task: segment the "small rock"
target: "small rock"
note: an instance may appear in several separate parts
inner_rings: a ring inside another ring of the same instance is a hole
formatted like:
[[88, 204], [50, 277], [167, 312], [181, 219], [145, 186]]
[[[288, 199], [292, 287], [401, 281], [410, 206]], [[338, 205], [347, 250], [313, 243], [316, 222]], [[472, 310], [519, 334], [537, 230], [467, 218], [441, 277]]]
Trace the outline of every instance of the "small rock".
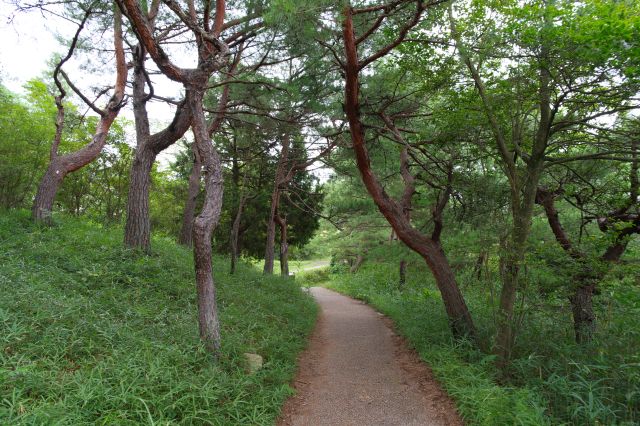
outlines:
[[247, 372], [250, 374], [254, 374], [262, 368], [263, 364], [263, 359], [260, 355], [252, 353], [243, 353], [244, 356], [247, 362]]

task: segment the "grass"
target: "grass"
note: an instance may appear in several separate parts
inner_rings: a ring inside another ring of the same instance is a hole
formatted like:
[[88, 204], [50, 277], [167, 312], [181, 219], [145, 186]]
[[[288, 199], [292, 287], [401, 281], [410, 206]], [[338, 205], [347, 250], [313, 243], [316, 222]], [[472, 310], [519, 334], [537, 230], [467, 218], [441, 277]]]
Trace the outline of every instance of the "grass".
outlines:
[[[469, 343], [454, 341], [451, 337], [441, 298], [426, 267], [415, 257], [410, 255], [409, 280], [405, 288], [400, 290], [397, 283], [397, 265], [386, 249], [380, 257], [373, 253], [357, 274], [350, 274], [340, 267], [330, 277], [329, 287], [367, 302], [393, 319], [400, 333], [404, 335], [432, 368], [436, 376], [456, 402], [458, 409], [468, 424], [487, 425], [537, 425], [552, 424], [581, 425], [631, 425], [640, 423], [640, 329], [636, 320], [640, 311], [640, 292], [636, 285], [609, 285], [616, 290], [610, 298], [601, 297], [597, 307], [600, 320], [598, 334], [592, 344], [579, 347], [574, 343], [570, 312], [564, 299], [554, 299], [548, 295], [543, 304], [539, 296], [531, 295], [525, 306], [524, 326], [520, 330], [511, 371], [512, 379], [507, 385], [499, 385], [493, 356], [472, 347]], [[487, 290], [493, 283], [475, 280], [470, 271], [462, 270], [458, 276], [482, 339], [489, 343], [494, 331], [494, 303]]]
[[[251, 265], [242, 265], [235, 276], [228, 275], [226, 258], [214, 258], [224, 348], [217, 361], [207, 354], [198, 340], [191, 252], [166, 239], [154, 238], [152, 256], [142, 256], [122, 248], [122, 231], [66, 217], [57, 218], [57, 226], [50, 229], [33, 226], [26, 211], [0, 214], [0, 424], [206, 424], [219, 425], [242, 424], [273, 424], [285, 399], [292, 393], [289, 383], [295, 371], [295, 360], [314, 324], [316, 306], [293, 281], [261, 276]], [[245, 373], [243, 352], [254, 352], [264, 357], [264, 368], [252, 375]]]
[[[323, 269], [329, 265], [331, 259], [315, 259], [311, 260], [289, 260], [289, 272], [297, 276], [300, 274], [304, 274], [308, 271], [319, 269]], [[260, 259], [252, 262], [256, 268], [262, 271], [264, 266], [264, 259]], [[276, 259], [274, 262], [274, 273], [279, 274], [280, 272], [280, 262]]]

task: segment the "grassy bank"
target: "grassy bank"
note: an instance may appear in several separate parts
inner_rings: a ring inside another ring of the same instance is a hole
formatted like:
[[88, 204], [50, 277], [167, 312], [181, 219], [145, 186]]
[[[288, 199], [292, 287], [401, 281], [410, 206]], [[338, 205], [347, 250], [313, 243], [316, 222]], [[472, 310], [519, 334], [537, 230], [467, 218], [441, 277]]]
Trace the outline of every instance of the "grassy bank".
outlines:
[[[217, 362], [204, 352], [198, 338], [191, 252], [165, 239], [153, 239], [154, 254], [147, 257], [122, 249], [122, 231], [68, 218], [59, 218], [57, 226], [49, 230], [32, 225], [26, 212], [0, 214], [0, 424], [238, 424], [272, 424], [291, 389], [288, 384], [294, 373], [296, 355], [305, 346], [305, 338], [313, 326], [316, 308], [311, 299], [303, 294], [294, 282], [262, 277], [252, 266], [241, 266], [237, 275], [229, 276], [227, 259], [215, 259], [223, 340], [222, 354]], [[254, 375], [245, 374], [243, 352], [255, 352], [264, 357], [264, 368]]]
[[[305, 274], [309, 271], [319, 270], [327, 268], [330, 262], [330, 259], [299, 260], [289, 260], [289, 272], [297, 277]], [[252, 262], [255, 267], [261, 271], [264, 269], [264, 259], [259, 259]], [[280, 274], [280, 262], [276, 258], [274, 261], [274, 274]]]
[[[398, 287], [398, 266], [387, 248], [379, 253], [373, 252], [358, 273], [350, 274], [341, 269], [331, 274], [328, 287], [368, 302], [393, 319], [400, 333], [408, 338], [456, 402], [460, 412], [469, 424], [488, 425], [531, 425], [554, 424], [589, 425], [631, 425], [640, 422], [640, 328], [636, 320], [640, 309], [640, 292], [636, 286], [608, 283], [618, 291], [610, 297], [598, 299], [599, 331], [593, 343], [580, 347], [574, 343], [570, 312], [564, 299], [551, 303], [547, 300], [543, 309], [533, 293], [522, 306], [523, 324], [520, 329], [508, 383], [499, 385], [493, 357], [489, 352], [474, 349], [469, 343], [452, 341], [442, 302], [429, 271], [416, 256], [406, 255], [410, 262], [408, 283], [401, 291]], [[478, 281], [471, 272], [462, 270], [457, 275], [485, 345], [490, 346], [494, 328], [496, 276]]]

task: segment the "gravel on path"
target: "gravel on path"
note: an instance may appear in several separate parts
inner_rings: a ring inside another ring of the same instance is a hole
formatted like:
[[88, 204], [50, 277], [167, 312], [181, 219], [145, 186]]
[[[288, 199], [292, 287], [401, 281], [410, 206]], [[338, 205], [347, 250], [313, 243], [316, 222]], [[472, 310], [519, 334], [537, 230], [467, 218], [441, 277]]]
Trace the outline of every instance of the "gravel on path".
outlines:
[[400, 426], [423, 425], [463, 425], [453, 403], [435, 380], [430, 370], [406, 344], [404, 340], [393, 332], [391, 321], [363, 303], [323, 288], [314, 287], [310, 290], [322, 309], [308, 348], [300, 357], [298, 374], [295, 380], [296, 395], [288, 400], [278, 422], [280, 426], [351, 425], [396, 425]]

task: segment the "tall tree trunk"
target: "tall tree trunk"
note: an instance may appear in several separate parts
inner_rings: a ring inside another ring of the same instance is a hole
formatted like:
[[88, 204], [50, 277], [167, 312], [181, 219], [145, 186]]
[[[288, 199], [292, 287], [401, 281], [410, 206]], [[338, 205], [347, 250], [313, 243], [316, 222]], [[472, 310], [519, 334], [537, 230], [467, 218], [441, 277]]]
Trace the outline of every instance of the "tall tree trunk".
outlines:
[[[185, 203], [185, 209], [183, 215], [183, 221], [179, 238], [179, 243], [186, 246], [192, 246], [193, 226], [196, 208], [196, 201], [197, 197], [200, 192], [200, 184], [202, 169], [202, 162], [196, 145], [194, 143], [194, 165], [189, 179], [187, 199]], [[230, 86], [228, 82], [232, 77], [239, 62], [240, 58], [240, 53], [238, 53], [229, 71], [229, 76], [225, 84], [220, 98], [218, 104], [216, 114], [210, 125], [206, 130], [209, 140], [213, 134], [219, 130], [224, 120], [225, 114], [230, 92]]]
[[[160, 132], [151, 135], [146, 105], [152, 95], [145, 93], [145, 85], [148, 84], [145, 66], [146, 52], [142, 44], [133, 49], [134, 62], [133, 87], [133, 106], [135, 122], [137, 146], [134, 159], [131, 166], [126, 212], [124, 243], [126, 247], [140, 249], [148, 253], [151, 248], [151, 227], [149, 203], [151, 184], [151, 172], [157, 155], [180, 139], [189, 128], [191, 120], [191, 114], [185, 100], [178, 104], [172, 122]], [[152, 86], [148, 89], [152, 93]]]
[[239, 255], [239, 247], [238, 243], [241, 220], [242, 215], [244, 207], [247, 197], [243, 194], [240, 199], [237, 211], [234, 220], [231, 231], [230, 241], [231, 249], [231, 257], [230, 274], [234, 274], [236, 270], [236, 267]]
[[[411, 223], [412, 198], [416, 191], [415, 188], [415, 178], [410, 172], [409, 165], [408, 144], [404, 140], [398, 130], [390, 119], [383, 114], [383, 118], [389, 128], [391, 128], [397, 139], [404, 143], [400, 157], [400, 171], [405, 187], [400, 201], [402, 210], [408, 222]], [[406, 269], [407, 263], [404, 257], [399, 262], [399, 287], [402, 288], [406, 285]]]
[[[553, 115], [551, 109], [551, 76], [547, 63], [549, 56], [549, 48], [545, 44], [541, 45], [538, 67], [538, 96], [539, 118], [534, 139], [529, 157], [526, 162], [526, 170], [519, 170], [516, 162], [517, 156], [512, 153], [512, 144], [508, 142], [493, 107], [494, 103], [487, 92], [484, 82], [478, 69], [471, 60], [468, 50], [461, 41], [450, 4], [449, 9], [449, 18], [452, 35], [462, 61], [468, 69], [473, 79], [495, 140], [510, 188], [511, 208], [513, 223], [510, 242], [505, 253], [501, 255], [502, 285], [498, 317], [498, 328], [494, 352], [497, 357], [497, 365], [504, 374], [509, 363], [513, 344], [515, 340], [514, 306], [516, 299], [532, 217], [536, 191], [544, 165], [544, 159], [553, 121]], [[514, 139], [521, 139], [522, 135], [517, 129], [513, 128]], [[550, 16], [547, 12], [545, 16], [545, 26], [551, 25]]]
[[133, 105], [137, 145], [131, 167], [127, 201], [124, 240], [125, 247], [141, 249], [146, 252], [150, 252], [150, 235], [151, 229], [149, 213], [149, 196], [151, 180], [150, 174], [156, 155], [150, 148], [150, 128], [146, 106], [148, 99], [145, 89], [146, 82], [145, 59], [146, 53], [143, 46], [139, 45], [132, 49], [134, 62], [133, 83]]
[[263, 271], [264, 274], [273, 274], [275, 255], [275, 245], [276, 223], [275, 219], [277, 214], [277, 206], [279, 202], [279, 190], [275, 188], [271, 198], [271, 203], [270, 214], [267, 223], [267, 230], [265, 252], [265, 259]]
[[280, 264], [281, 276], [285, 277], [289, 277], [288, 252], [288, 245], [287, 222], [286, 217], [282, 217], [278, 214], [276, 217], [276, 220], [280, 229]]
[[[223, 184], [222, 165], [220, 157], [209, 138], [203, 108], [203, 91], [195, 89], [189, 102], [192, 113], [192, 124], [197, 152], [204, 168], [205, 194], [204, 204], [200, 213], [193, 222], [193, 233], [194, 257], [198, 302], [198, 313], [200, 337], [210, 352], [215, 353], [219, 352], [221, 339], [216, 298], [216, 293], [212, 267], [212, 233], [219, 220], [222, 206], [223, 190]], [[206, 86], [206, 80], [201, 87]]]
[[197, 198], [200, 192], [201, 181], [202, 165], [197, 151], [197, 147], [193, 146], [194, 160], [193, 168], [189, 178], [187, 194], [187, 199], [185, 203], [185, 208], [183, 214], [182, 226], [179, 238], [179, 243], [190, 248], [193, 243], [193, 225], [196, 209]]
[[[232, 177], [234, 202], [237, 202], [237, 208], [232, 225], [230, 235], [230, 274], [235, 274], [239, 253], [238, 240], [242, 214], [246, 197], [244, 193], [241, 194], [240, 183], [240, 168], [238, 154], [238, 148], [236, 136], [234, 132], [232, 139], [231, 159], [232, 165]], [[246, 174], [244, 179], [246, 183]]]
[[276, 219], [280, 202], [280, 193], [284, 178], [286, 174], [285, 167], [287, 163], [288, 159], [289, 146], [290, 142], [288, 136], [284, 136], [282, 143], [282, 148], [276, 169], [274, 183], [274, 187], [271, 198], [270, 214], [267, 223], [267, 236], [265, 250], [265, 260], [263, 274], [273, 274], [274, 261], [275, 257], [275, 247]]
[[125, 229], [124, 242], [126, 247], [141, 249], [146, 252], [150, 252], [150, 240], [151, 228], [149, 206], [149, 198], [151, 182], [151, 172], [156, 156], [146, 145], [141, 145], [136, 151], [134, 159], [132, 163], [126, 210], [127, 219], [125, 225]]
[[575, 289], [573, 295], [569, 298], [571, 303], [574, 322], [575, 339], [578, 344], [586, 343], [591, 341], [596, 329], [596, 318], [594, 313], [592, 300], [595, 288], [595, 283], [590, 284], [580, 283]]
[[524, 264], [527, 240], [532, 220], [534, 193], [533, 200], [529, 200], [529, 194], [524, 194], [525, 207], [514, 214], [514, 221], [511, 238], [506, 247], [506, 252], [501, 254], [502, 276], [502, 286], [500, 296], [497, 323], [497, 330], [494, 353], [497, 357], [496, 363], [499, 369], [504, 373], [509, 364], [515, 339], [516, 328], [515, 317], [515, 304], [521, 278], [521, 270]]
[[[224, 28], [226, 1], [218, 0], [215, 4], [215, 16], [213, 28], [209, 31], [207, 18], [203, 21], [205, 28], [192, 29], [198, 45], [198, 64], [196, 69], [185, 69], [175, 66], [162, 48], [138, 2], [131, 0], [117, 0], [118, 5], [125, 11], [135, 31], [137, 38], [145, 47], [162, 73], [173, 80], [182, 83], [186, 90], [186, 103], [191, 114], [191, 124], [195, 139], [196, 148], [203, 165], [205, 194], [203, 206], [193, 225], [194, 262], [197, 291], [198, 314], [200, 337], [209, 352], [216, 354], [220, 347], [220, 328], [216, 303], [212, 263], [212, 248], [211, 239], [213, 231], [219, 220], [222, 206], [223, 188], [222, 162], [220, 156], [214, 147], [210, 137], [203, 108], [203, 99], [209, 80], [214, 72], [220, 71], [225, 64], [229, 49], [220, 36]], [[198, 25], [195, 9], [191, 7], [189, 19], [194, 26]], [[213, 43], [202, 36], [203, 32], [207, 32], [207, 37], [217, 39]], [[205, 16], [211, 11], [207, 8]]]

